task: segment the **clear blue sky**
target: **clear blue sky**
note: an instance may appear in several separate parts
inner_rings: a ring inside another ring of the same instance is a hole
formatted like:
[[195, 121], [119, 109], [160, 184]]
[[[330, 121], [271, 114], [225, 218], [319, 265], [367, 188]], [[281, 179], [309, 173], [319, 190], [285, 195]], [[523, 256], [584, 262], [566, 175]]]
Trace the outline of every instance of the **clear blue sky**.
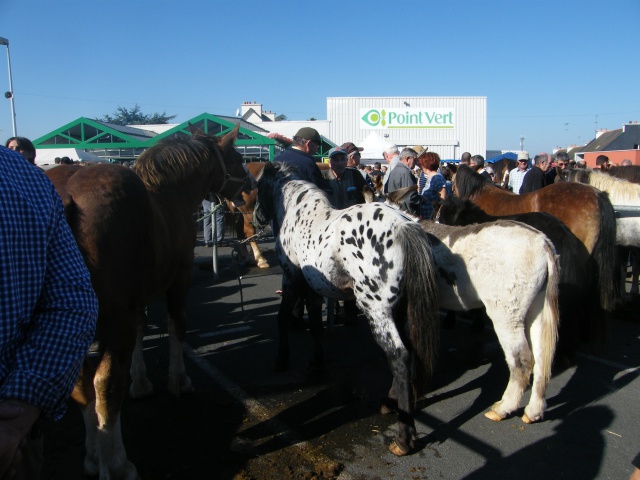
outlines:
[[[93, 118], [113, 113], [119, 105], [128, 108], [138, 103], [144, 113], [167, 112], [179, 123], [204, 112], [233, 116], [243, 101], [252, 100], [291, 120], [326, 119], [326, 98], [340, 96], [487, 96], [487, 149], [519, 149], [520, 135], [525, 135], [525, 148], [533, 153], [592, 139], [596, 127], [614, 129], [631, 120], [640, 120], [640, 58], [640, 1], [544, 0], [529, 1], [373, 0], [280, 1], [156, 0], [5, 0], [0, 3], [0, 36], [9, 38], [18, 134], [34, 139], [82, 116]], [[12, 133], [10, 101], [0, 97], [0, 136], [4, 142]], [[0, 45], [0, 93], [8, 90], [6, 48]]]

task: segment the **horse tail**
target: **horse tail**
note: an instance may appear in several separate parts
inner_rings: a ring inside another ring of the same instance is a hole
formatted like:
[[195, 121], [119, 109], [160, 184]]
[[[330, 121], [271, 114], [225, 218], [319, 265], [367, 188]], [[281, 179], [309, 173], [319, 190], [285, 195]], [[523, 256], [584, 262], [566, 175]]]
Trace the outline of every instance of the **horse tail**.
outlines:
[[558, 288], [560, 277], [558, 262], [558, 258], [550, 241], [546, 240], [545, 252], [547, 256], [547, 280], [545, 296], [542, 314], [541, 334], [540, 339], [541, 357], [540, 357], [541, 367], [544, 377], [544, 385], [546, 386], [550, 380], [554, 356], [558, 339], [558, 333], [560, 320], [559, 309], [559, 292]]
[[598, 191], [596, 195], [600, 214], [600, 229], [596, 243], [593, 252], [593, 257], [597, 266], [598, 276], [598, 282], [600, 294], [600, 304], [604, 310], [609, 312], [613, 311], [620, 297], [620, 286], [616, 267], [618, 267], [616, 245], [616, 219], [614, 210], [607, 193]]
[[418, 223], [408, 222], [401, 224], [398, 233], [398, 240], [403, 251], [404, 287], [406, 301], [407, 327], [405, 331], [411, 345], [411, 352], [414, 357], [412, 381], [417, 397], [426, 393], [427, 383], [433, 373], [437, 353], [439, 337], [439, 318], [438, 293], [435, 266], [428, 237]]

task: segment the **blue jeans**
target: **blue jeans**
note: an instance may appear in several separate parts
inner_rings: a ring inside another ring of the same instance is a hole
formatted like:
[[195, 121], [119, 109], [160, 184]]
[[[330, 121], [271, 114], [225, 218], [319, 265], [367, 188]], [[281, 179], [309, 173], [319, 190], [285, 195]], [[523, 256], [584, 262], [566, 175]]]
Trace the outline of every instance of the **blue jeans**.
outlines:
[[[223, 239], [225, 223], [224, 216], [224, 210], [220, 206], [213, 216], [207, 216], [203, 219], [204, 241], [207, 244], [213, 244], [213, 237], [212, 218], [215, 217], [216, 233], [216, 243], [219, 243]], [[215, 207], [220, 204], [216, 201], [213, 202], [206, 199], [202, 201], [204, 215], [208, 215]]]

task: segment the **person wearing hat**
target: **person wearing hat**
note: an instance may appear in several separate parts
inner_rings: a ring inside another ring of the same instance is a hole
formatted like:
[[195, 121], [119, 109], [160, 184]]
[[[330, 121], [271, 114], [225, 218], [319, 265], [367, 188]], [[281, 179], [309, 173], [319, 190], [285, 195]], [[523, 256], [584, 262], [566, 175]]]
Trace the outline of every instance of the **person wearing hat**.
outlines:
[[360, 163], [361, 156], [360, 151], [361, 153], [364, 149], [360, 147], [357, 147], [354, 143], [350, 142], [345, 142], [347, 143], [342, 144], [340, 148], [341, 148], [346, 152], [347, 156], [347, 168], [357, 168]]
[[551, 166], [551, 158], [549, 154], [545, 152], [542, 152], [534, 157], [534, 164], [524, 177], [519, 194], [529, 193], [545, 187], [546, 183], [545, 174]]
[[[347, 168], [348, 156], [346, 150], [341, 147], [335, 147], [328, 152], [330, 169], [328, 173], [328, 177], [327, 182], [330, 188], [330, 193], [328, 193], [328, 197], [333, 207], [337, 209], [343, 209], [358, 204], [364, 203], [363, 190], [367, 183], [357, 169], [353, 168]], [[345, 325], [354, 325], [359, 311], [354, 300], [345, 300], [343, 304], [345, 317], [344, 320]]]
[[365, 180], [357, 170], [352, 168], [347, 168], [348, 158], [347, 152], [342, 147], [334, 147], [328, 153], [330, 170], [328, 175], [327, 182], [330, 188], [329, 199], [333, 207], [337, 209], [343, 209], [358, 204], [364, 203], [363, 190], [366, 184]]
[[530, 169], [529, 164], [529, 157], [528, 153], [523, 151], [518, 154], [517, 159], [517, 166], [509, 172], [509, 180], [507, 186], [507, 188], [516, 194], [519, 194], [522, 184], [524, 178]]
[[415, 187], [415, 190], [403, 200], [399, 206], [404, 211], [416, 216], [420, 215], [420, 197], [417, 190], [417, 180], [412, 171], [416, 164], [417, 155], [414, 149], [410, 148], [404, 148], [399, 155], [400, 160], [398, 164], [388, 175], [389, 179], [387, 185], [389, 193], [408, 187]]
[[320, 188], [326, 191], [328, 188], [320, 170], [313, 156], [319, 149], [322, 141], [319, 133], [314, 129], [310, 127], [303, 127], [294, 135], [292, 145], [274, 158], [274, 162], [278, 162], [290, 165], [296, 169], [303, 179], [313, 183]]

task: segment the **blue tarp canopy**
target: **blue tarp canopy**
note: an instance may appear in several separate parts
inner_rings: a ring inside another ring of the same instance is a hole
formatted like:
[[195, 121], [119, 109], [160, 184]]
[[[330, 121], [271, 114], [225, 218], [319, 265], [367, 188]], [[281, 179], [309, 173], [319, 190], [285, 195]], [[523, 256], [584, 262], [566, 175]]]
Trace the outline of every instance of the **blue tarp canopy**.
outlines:
[[517, 160], [517, 155], [512, 152], [508, 152], [503, 154], [490, 158], [486, 160], [486, 163], [494, 163], [498, 161], [503, 159], [510, 160]]

